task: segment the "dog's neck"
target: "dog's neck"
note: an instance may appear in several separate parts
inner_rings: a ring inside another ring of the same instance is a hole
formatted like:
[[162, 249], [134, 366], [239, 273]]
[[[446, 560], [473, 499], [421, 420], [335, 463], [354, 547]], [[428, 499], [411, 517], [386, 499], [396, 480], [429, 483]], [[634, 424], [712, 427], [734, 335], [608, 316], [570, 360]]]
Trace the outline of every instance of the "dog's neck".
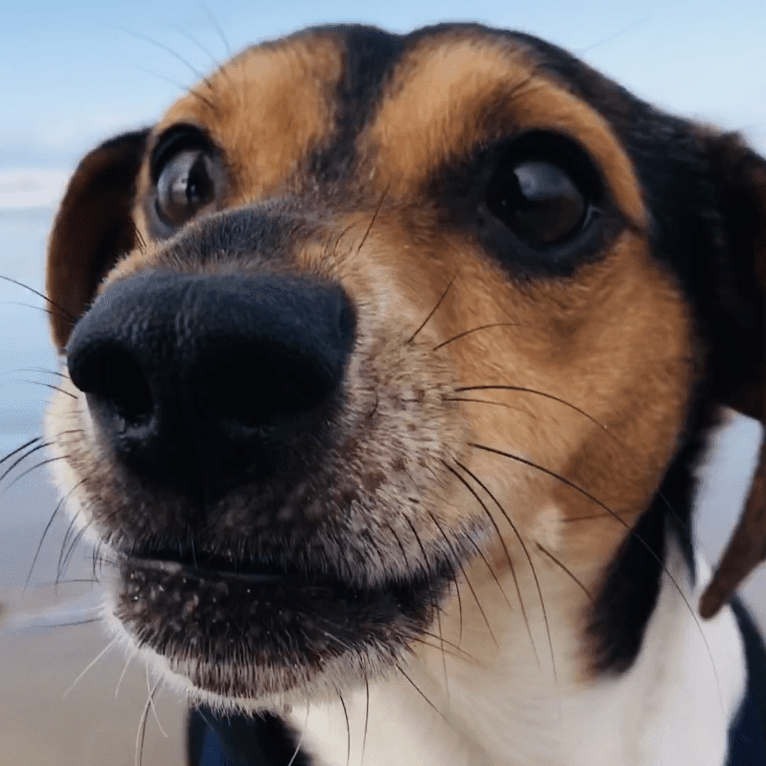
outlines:
[[[650, 620], [637, 659], [626, 672], [589, 681], [577, 680], [579, 659], [566, 653], [566, 647], [581, 643], [567, 631], [569, 609], [546, 605], [554, 646], [549, 650], [544, 623], [532, 624], [539, 664], [525, 631], [519, 631], [520, 616], [505, 609], [505, 628], [494, 613], [491, 621], [500, 648], [464, 635], [461, 644], [467, 655], [456, 649], [437, 661], [429, 648], [415, 653], [404, 669], [386, 681], [369, 685], [369, 702], [364, 688], [333, 703], [293, 709], [290, 719], [301, 734], [303, 748], [323, 766], [409, 764], [416, 766], [498, 765], [529, 766], [593, 766], [600, 763], [627, 766], [722, 766], [726, 757], [728, 729], [742, 699], [746, 676], [742, 643], [732, 611], [727, 608], [711, 621], [703, 622], [692, 612], [710, 576], [709, 568], [698, 559], [695, 584], [677, 546], [669, 541], [659, 598]], [[551, 652], [555, 660], [555, 678], [552, 671]]]

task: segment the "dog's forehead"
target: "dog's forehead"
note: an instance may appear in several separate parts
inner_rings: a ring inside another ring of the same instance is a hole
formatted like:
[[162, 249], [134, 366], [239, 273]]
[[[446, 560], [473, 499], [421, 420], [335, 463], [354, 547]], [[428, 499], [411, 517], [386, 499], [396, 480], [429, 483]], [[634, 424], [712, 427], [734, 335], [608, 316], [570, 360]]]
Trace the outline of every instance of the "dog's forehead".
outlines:
[[270, 195], [299, 174], [310, 174], [323, 183], [350, 172], [367, 184], [374, 196], [385, 190], [392, 195], [415, 193], [447, 164], [460, 162], [472, 152], [506, 136], [533, 129], [553, 130], [570, 136], [595, 157], [622, 211], [636, 222], [644, 219], [643, 203], [629, 159], [611, 129], [608, 119], [545, 66], [551, 57], [540, 40], [470, 25], [442, 25], [401, 37], [368, 27], [318, 28], [247, 49], [199, 83], [167, 112], [155, 129], [155, 137], [174, 124], [189, 123], [203, 127], [224, 153], [246, 199]]

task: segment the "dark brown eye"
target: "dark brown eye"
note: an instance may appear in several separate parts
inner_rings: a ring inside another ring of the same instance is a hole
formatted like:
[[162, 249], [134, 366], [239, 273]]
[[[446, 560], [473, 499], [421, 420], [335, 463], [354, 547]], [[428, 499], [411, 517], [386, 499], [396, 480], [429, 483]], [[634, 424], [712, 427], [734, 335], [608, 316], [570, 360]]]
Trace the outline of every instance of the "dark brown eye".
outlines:
[[184, 224], [215, 200], [215, 185], [213, 177], [214, 170], [212, 161], [208, 154], [201, 149], [181, 151], [164, 166], [157, 182], [157, 193], [155, 205], [158, 216], [164, 224], [174, 229]]
[[487, 186], [486, 203], [490, 211], [521, 240], [532, 248], [542, 250], [566, 242], [582, 230], [588, 219], [592, 204], [587, 193], [564, 167], [552, 160], [533, 158], [520, 158], [501, 162]]

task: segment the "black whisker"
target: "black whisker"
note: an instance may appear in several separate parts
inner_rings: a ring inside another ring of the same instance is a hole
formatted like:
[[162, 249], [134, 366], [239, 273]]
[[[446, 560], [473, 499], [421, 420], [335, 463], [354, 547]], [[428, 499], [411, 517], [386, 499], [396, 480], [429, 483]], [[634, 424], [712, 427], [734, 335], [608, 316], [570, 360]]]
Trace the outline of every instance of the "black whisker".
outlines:
[[[437, 620], [439, 633], [439, 637], [433, 636], [439, 640], [441, 644], [442, 652], [444, 652], [445, 640], [442, 635], [441, 618], [441, 609], [438, 602], [438, 596], [434, 593], [432, 597], [432, 604], [437, 616]], [[404, 560], [405, 568], [409, 568], [408, 557], [405, 549], [399, 536], [390, 524], [386, 523], [385, 525], [392, 534], [400, 549]], [[446, 659], [444, 662], [445, 684], [447, 675], [446, 670]], [[433, 635], [426, 632], [423, 633], [426, 635]], [[459, 648], [455, 644], [455, 648]]]
[[601, 38], [596, 42], [584, 48], [575, 49], [575, 54], [579, 57], [587, 58], [587, 54], [595, 48], [610, 42], [616, 38], [620, 37], [628, 33], [652, 20], [651, 14], [643, 18], [638, 20], [607, 36]]
[[137, 39], [152, 45], [173, 57], [187, 67], [194, 76], [199, 80], [205, 81], [208, 85], [206, 75], [197, 69], [186, 59], [177, 52], [166, 45], [154, 39], [133, 30], [118, 26], [115, 26], [116, 29]]
[[333, 236], [332, 243], [327, 245], [329, 253], [333, 255], [333, 260], [340, 260], [340, 244], [345, 236], [356, 226], [355, 222], [348, 225], [336, 235]]
[[42, 437], [35, 437], [17, 448], [0, 458], [0, 465], [4, 462], [28, 447], [41, 440]]
[[[452, 581], [454, 582], [459, 611], [459, 632], [458, 645], [462, 642], [463, 623], [463, 615], [462, 602], [460, 594], [459, 585], [456, 575], [453, 573]], [[410, 528], [423, 556], [423, 566], [426, 567], [428, 559], [425, 549], [410, 519], [405, 517], [406, 522]]]
[[64, 557], [62, 565], [62, 574], [65, 574], [77, 546], [81, 541], [87, 530], [93, 521], [89, 521], [72, 537], [72, 541]]
[[99, 539], [98, 543], [92, 552], [92, 569], [94, 578], [100, 583], [103, 572], [103, 568], [104, 564], [113, 567], [118, 567], [118, 561], [102, 553], [103, 541]]
[[58, 432], [55, 438], [58, 439], [63, 436], [78, 433], [83, 433], [83, 428], [77, 428], [75, 429], [69, 429], [62, 431]]
[[29, 368], [20, 368], [14, 369], [9, 371], [10, 374], [14, 374], [24, 372], [36, 372], [58, 376], [62, 378], [67, 378], [68, 376], [61, 372], [56, 370], [51, 370], [46, 368], [40, 367], [31, 367]]
[[516, 323], [506, 322], [500, 323], [492, 323], [473, 328], [460, 333], [444, 341], [433, 347], [432, 351], [436, 351], [453, 342], [469, 335], [486, 329], [498, 327], [520, 327], [529, 329], [533, 329], [530, 326]]
[[498, 449], [472, 442], [469, 442], [469, 446], [486, 451], [493, 454], [508, 458], [533, 468], [560, 481], [566, 485], [576, 490], [603, 509], [611, 516], [618, 520], [625, 527], [630, 530], [630, 526], [614, 511], [586, 490], [570, 480], [553, 471], [512, 453], [506, 452]]
[[[523, 600], [518, 579], [512, 559], [498, 525], [492, 514], [474, 489], [470, 486], [466, 480], [444, 461], [442, 461], [445, 467], [468, 489], [478, 502], [493, 525], [497, 533], [500, 542], [503, 548], [510, 570], [530, 641], [537, 658], [538, 665], [540, 664], [531, 631], [531, 627]], [[476, 480], [474, 474], [461, 463], [456, 460], [458, 466]]]
[[232, 57], [232, 49], [229, 42], [215, 16], [201, 0], [197, 0], [198, 5], [200, 6], [218, 33], [226, 48], [228, 57]]
[[221, 63], [219, 59], [205, 46], [201, 42], [201, 41], [187, 32], [179, 29], [178, 31], [188, 40], [199, 48], [204, 53], [207, 55], [216, 70], [220, 69]]
[[520, 407], [516, 407], [507, 403], [468, 397], [443, 397], [443, 401], [458, 402], [466, 402], [486, 404], [504, 407], [504, 408], [518, 412], [527, 413], [525, 409]]
[[588, 491], [568, 479], [550, 470], [514, 454], [476, 443], [469, 443], [469, 446], [502, 456], [533, 468], [560, 481], [581, 494], [603, 509], [610, 516], [626, 529], [628, 533], [637, 540], [660, 566], [663, 572], [667, 575], [673, 586], [683, 600], [695, 622], [707, 651], [716, 680], [720, 703], [723, 707], [723, 702], [720, 681], [709, 644], [698, 619], [692, 606], [675, 577], [671, 574], [664, 562], [647, 541], [629, 524], [614, 511]]
[[[626, 445], [604, 424], [579, 407], [564, 399], [546, 392], [521, 386], [509, 386], [491, 385], [489, 386], [481, 386], [461, 387], [454, 389], [459, 392], [477, 390], [503, 390], [529, 393], [555, 401], [577, 412], [602, 430], [618, 446], [635, 460], [637, 454]], [[661, 490], [657, 490], [657, 494], [683, 530], [688, 530], [688, 524], [677, 512]], [[486, 401], [485, 403], [500, 404], [499, 402]], [[455, 402], [462, 399], [454, 398]], [[465, 400], [469, 401], [483, 401], [481, 400]]]
[[434, 711], [451, 727], [451, 722], [446, 717], [420, 689], [408, 675], [404, 670], [399, 663], [396, 663], [396, 667], [415, 690]]
[[543, 397], [555, 401], [568, 407], [574, 410], [596, 425], [606, 433], [616, 440], [617, 444], [627, 450], [628, 448], [619, 441], [609, 430], [609, 428], [583, 410], [575, 405], [557, 396], [541, 391], [521, 386], [491, 385], [475, 386], [457, 387], [455, 391], [464, 392], [480, 390], [500, 390], [521, 392], [528, 393]]
[[365, 689], [366, 693], [365, 712], [364, 730], [362, 747], [360, 761], [360, 766], [363, 764], [368, 730], [370, 697], [369, 688], [369, 683], [367, 678], [365, 675]]
[[562, 519], [562, 523], [568, 523], [601, 519], [610, 518], [608, 514], [602, 513], [604, 514], [595, 514], [583, 516], [575, 517], [569, 517]]
[[47, 522], [45, 526], [32, 561], [22, 592], [26, 592], [32, 576], [34, 568], [38, 559], [42, 546], [56, 516], [65, 502], [66, 498], [62, 498], [55, 507], [53, 512]]
[[[0, 482], [2, 482], [14, 468], [18, 466], [24, 460], [35, 452], [50, 446], [50, 442], [43, 442], [33, 447], [12, 463], [0, 476]], [[5, 456], [1, 462], [2, 462], [16, 454], [21, 450], [35, 442], [40, 441], [41, 436], [36, 438]]]
[[441, 616], [442, 612], [441, 608], [436, 604], [434, 604], [436, 610], [438, 634], [438, 638], [440, 642], [440, 649], [442, 657], [442, 662], [446, 695], [448, 708], [451, 707], [450, 699], [449, 684], [447, 669], [446, 658], [447, 650], [446, 650], [443, 636]]
[[479, 556], [485, 564], [493, 579], [496, 583], [505, 601], [509, 608], [513, 608], [497, 575], [493, 568], [478, 544], [472, 539], [470, 535], [467, 535], [467, 538], [476, 551]]
[[561, 568], [580, 587], [592, 603], [595, 604], [595, 599], [593, 596], [583, 583], [574, 575], [570, 569], [539, 543], [536, 543], [538, 549], [547, 556], [550, 560]]
[[32, 304], [28, 304], [23, 302], [15, 301], [3, 301], [1, 305], [13, 305], [30, 308], [36, 310], [42, 311], [50, 316], [56, 316], [56, 313], [50, 309]]
[[[459, 648], [455, 651], [449, 648], [443, 648], [437, 643], [433, 643], [422, 638], [422, 635], [431, 635], [438, 643], [439, 637], [432, 634], [425, 634], [421, 632], [421, 636], [411, 636], [408, 641], [420, 644], [424, 646], [438, 651], [445, 655], [448, 655], [457, 659], [464, 659], [458, 652], [468, 656], [471, 660], [475, 662], [474, 658], [469, 655]], [[445, 683], [445, 687], [447, 690], [447, 697], [448, 695], [448, 688]]]
[[58, 386], [44, 382], [39, 381], [35, 381], [27, 379], [19, 379], [14, 382], [24, 383], [28, 384], [41, 386], [46, 387], [55, 391], [60, 392], [72, 398], [73, 399], [77, 400], [77, 396], [70, 392]]
[[439, 530], [447, 545], [451, 550], [453, 557], [461, 572], [483, 618], [488, 629], [488, 631], [495, 645], [499, 648], [499, 645], [483, 608], [462, 564], [456, 550], [441, 526], [435, 516], [429, 512], [429, 516], [432, 520]]
[[[461, 657], [474, 663], [477, 664], [477, 660], [474, 656], [467, 652], [458, 645], [444, 638], [440, 635], [435, 634], [429, 631], [419, 629], [418, 632], [421, 636], [426, 636], [442, 643], [450, 649], [450, 656]], [[429, 646], [433, 646], [431, 643]]]
[[[529, 565], [537, 590], [547, 635], [554, 676], [556, 679], [556, 668], [549, 622], [541, 587], [531, 556], [521, 534], [509, 515], [488, 487], [476, 475], [460, 462], [455, 462], [485, 491], [498, 508], [510, 526], [522, 548]], [[530, 633], [533, 649], [539, 666], [540, 662], [535, 645]], [[519, 593], [520, 602], [525, 615], [523, 604]]]
[[158, 79], [174, 86], [180, 91], [196, 98], [210, 108], [213, 113], [217, 113], [217, 106], [210, 100], [195, 90], [190, 90], [187, 86], [182, 83], [139, 64], [135, 64], [136, 68]]
[[57, 564], [57, 571], [56, 582], [57, 584], [62, 574], [62, 562], [69, 544], [70, 537], [72, 534], [77, 518], [80, 512], [79, 508], [72, 517], [66, 530], [62, 541]]
[[423, 329], [438, 309], [446, 296], [457, 276], [457, 271], [448, 284], [435, 305], [421, 324], [410, 337], [407, 341], [408, 344], [412, 343], [415, 338]]
[[340, 691], [336, 689], [338, 693], [339, 698], [344, 715], [346, 725], [347, 733], [347, 757], [346, 766], [349, 766], [350, 762], [351, 742], [350, 728], [350, 724], [347, 707]]
[[388, 528], [398, 545], [402, 553], [405, 566], [405, 568], [409, 569], [408, 557], [405, 549], [401, 540], [401, 539], [393, 528], [390, 523], [384, 521], [384, 525]]
[[389, 187], [388, 185], [384, 190], [374, 211], [369, 224], [356, 250], [357, 254], [360, 252], [366, 241], [370, 233], [382, 207], [384, 200], [388, 193]]
[[[6, 486], [6, 490], [10, 488], [27, 475], [33, 471], [58, 460], [65, 460], [72, 456], [70, 455], [66, 455], [62, 456], [58, 456], [41, 461], [25, 471], [16, 477]], [[47, 443], [41, 446], [49, 446]]]
[[0, 275], [0, 279], [11, 283], [26, 289], [48, 302], [48, 304], [58, 311], [60, 316], [68, 320], [73, 325], [77, 318], [74, 317], [61, 306], [49, 298], [44, 294], [21, 282], [12, 278]]

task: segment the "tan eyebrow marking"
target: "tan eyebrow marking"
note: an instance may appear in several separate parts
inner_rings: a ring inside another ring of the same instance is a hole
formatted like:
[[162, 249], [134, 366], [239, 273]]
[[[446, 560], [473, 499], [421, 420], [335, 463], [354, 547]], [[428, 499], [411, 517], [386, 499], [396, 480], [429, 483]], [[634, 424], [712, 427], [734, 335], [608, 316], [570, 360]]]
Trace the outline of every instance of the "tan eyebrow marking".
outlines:
[[606, 120], [594, 110], [535, 69], [523, 48], [499, 41], [478, 41], [458, 32], [423, 41], [405, 55], [396, 68], [376, 114], [362, 139], [362, 152], [375, 170], [369, 173], [378, 189], [388, 188], [392, 194], [404, 196], [415, 192], [432, 173], [454, 158], [465, 157], [475, 146], [531, 129], [553, 130], [568, 135], [581, 144], [600, 165], [610, 188], [622, 212], [638, 226], [645, 225], [647, 217], [639, 185], [631, 164]]
[[[171, 107], [154, 129], [156, 136], [173, 124], [190, 123], [203, 128], [224, 152], [235, 185], [227, 204], [241, 204], [273, 194], [295, 174], [302, 159], [333, 131], [335, 119], [334, 87], [343, 72], [342, 39], [336, 34], [312, 32], [248, 49], [193, 87], [187, 95]], [[149, 180], [145, 167], [139, 182], [139, 193], [148, 188]]]

